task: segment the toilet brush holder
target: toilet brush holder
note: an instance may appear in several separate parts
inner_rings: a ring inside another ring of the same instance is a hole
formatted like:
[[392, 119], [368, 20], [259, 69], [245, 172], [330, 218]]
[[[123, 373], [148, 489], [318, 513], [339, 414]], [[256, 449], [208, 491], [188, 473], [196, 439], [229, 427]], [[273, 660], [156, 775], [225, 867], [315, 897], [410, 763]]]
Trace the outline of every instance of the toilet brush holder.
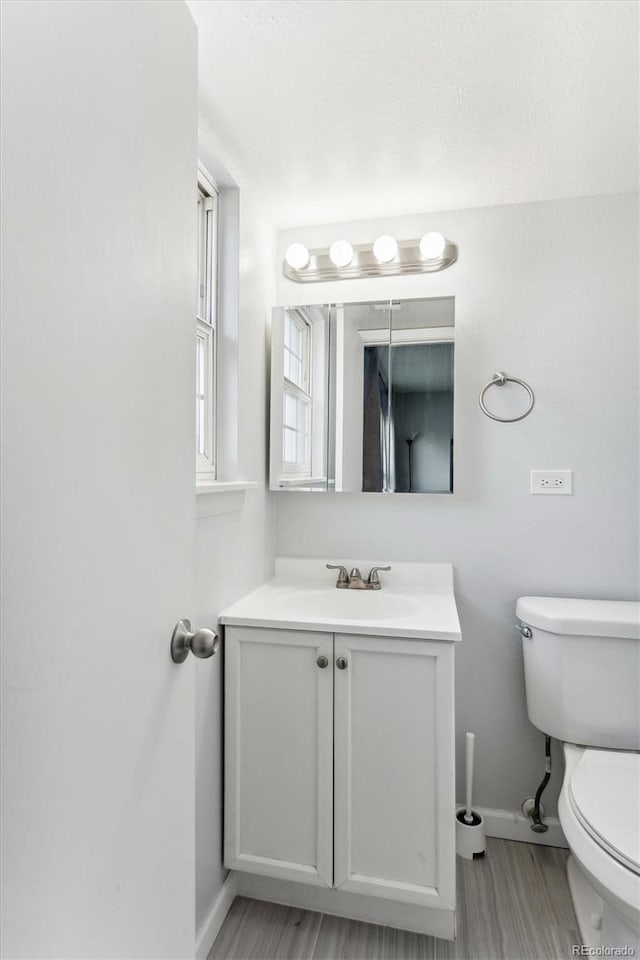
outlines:
[[472, 822], [468, 823], [465, 819], [466, 809], [463, 807], [456, 812], [456, 851], [457, 855], [470, 860], [484, 856], [486, 849], [485, 827], [483, 817], [475, 811], [471, 811]]

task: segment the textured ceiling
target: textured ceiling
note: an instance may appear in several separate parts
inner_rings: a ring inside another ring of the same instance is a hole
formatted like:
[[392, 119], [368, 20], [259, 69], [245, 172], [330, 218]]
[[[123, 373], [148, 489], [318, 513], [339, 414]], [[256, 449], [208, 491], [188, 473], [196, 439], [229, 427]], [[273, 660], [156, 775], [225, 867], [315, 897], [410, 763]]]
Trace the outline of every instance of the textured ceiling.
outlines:
[[638, 119], [638, 5], [633, 0], [204, 0], [186, 0], [199, 29], [201, 110], [243, 175], [271, 204], [280, 227], [416, 212], [632, 190], [637, 189]]

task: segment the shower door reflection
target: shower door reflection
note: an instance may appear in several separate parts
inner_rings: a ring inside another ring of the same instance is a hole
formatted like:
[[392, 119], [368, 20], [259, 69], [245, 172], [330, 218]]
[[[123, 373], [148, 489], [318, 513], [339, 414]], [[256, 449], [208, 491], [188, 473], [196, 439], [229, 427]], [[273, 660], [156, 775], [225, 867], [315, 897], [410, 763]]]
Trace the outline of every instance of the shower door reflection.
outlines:
[[[364, 357], [362, 491], [425, 493], [453, 492], [453, 374], [454, 346], [452, 342], [431, 342], [406, 342], [365, 346]], [[422, 336], [423, 332], [416, 331], [411, 336]]]
[[335, 397], [335, 491], [355, 491], [395, 493], [452, 493], [453, 486], [454, 309], [454, 300], [451, 296], [430, 299], [337, 304], [335, 311], [335, 375], [332, 379]]

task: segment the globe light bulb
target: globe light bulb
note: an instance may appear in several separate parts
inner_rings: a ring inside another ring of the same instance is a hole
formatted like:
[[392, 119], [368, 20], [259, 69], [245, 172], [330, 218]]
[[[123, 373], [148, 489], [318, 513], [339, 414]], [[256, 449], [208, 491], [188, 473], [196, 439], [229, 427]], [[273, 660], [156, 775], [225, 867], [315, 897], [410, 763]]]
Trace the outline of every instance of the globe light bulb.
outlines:
[[333, 264], [338, 267], [346, 267], [352, 262], [354, 254], [352, 245], [347, 240], [338, 240], [331, 244], [329, 252], [329, 257]]
[[290, 245], [287, 249], [285, 255], [285, 259], [289, 267], [293, 269], [302, 269], [308, 265], [309, 261], [309, 252], [306, 246], [301, 243], [297, 242]]
[[420, 253], [425, 259], [432, 260], [439, 259], [443, 254], [446, 244], [445, 238], [439, 232], [429, 232], [423, 236], [420, 242]]
[[389, 263], [396, 257], [398, 250], [398, 244], [394, 237], [387, 235], [382, 235], [376, 239], [373, 245], [373, 253], [375, 258], [382, 263]]

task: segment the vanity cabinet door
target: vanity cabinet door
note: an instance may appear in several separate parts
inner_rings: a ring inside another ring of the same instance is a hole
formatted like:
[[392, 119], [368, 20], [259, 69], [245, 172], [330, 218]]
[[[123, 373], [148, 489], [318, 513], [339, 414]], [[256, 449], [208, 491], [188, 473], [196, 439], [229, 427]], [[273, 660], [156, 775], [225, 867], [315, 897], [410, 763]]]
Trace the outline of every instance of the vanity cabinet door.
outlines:
[[334, 871], [336, 888], [437, 907], [455, 907], [455, 847], [453, 743], [453, 646], [444, 642], [335, 635], [335, 848]]
[[331, 887], [332, 883], [333, 678], [333, 635], [325, 633], [234, 627], [225, 628], [225, 867]]

